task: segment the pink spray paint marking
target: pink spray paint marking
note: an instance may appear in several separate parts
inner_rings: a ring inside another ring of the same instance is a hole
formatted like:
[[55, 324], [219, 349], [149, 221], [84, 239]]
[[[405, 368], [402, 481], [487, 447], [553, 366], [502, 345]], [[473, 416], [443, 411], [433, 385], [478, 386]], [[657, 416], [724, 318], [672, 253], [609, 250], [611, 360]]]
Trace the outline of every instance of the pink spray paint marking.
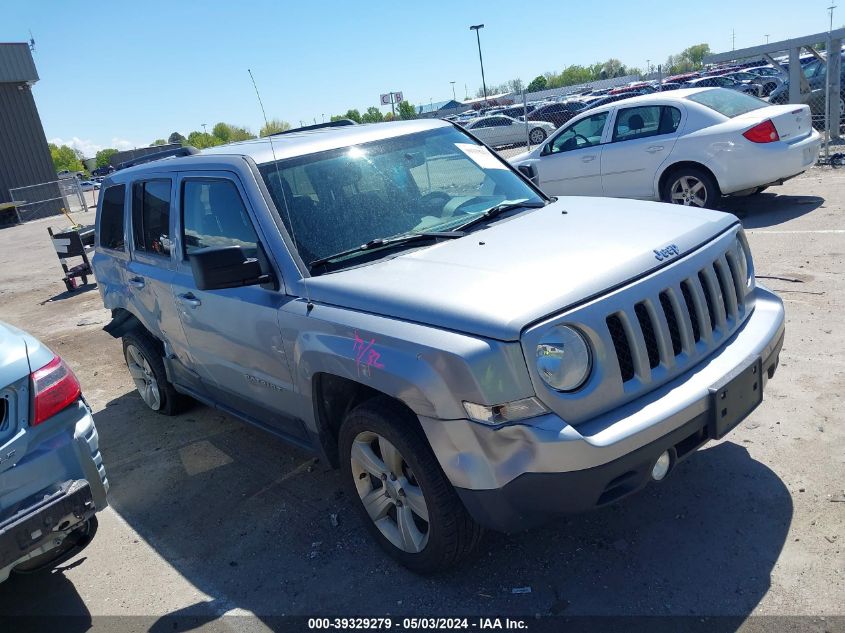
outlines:
[[361, 338], [357, 330], [354, 333], [353, 353], [355, 354], [356, 366], [359, 373], [364, 373], [369, 376], [371, 368], [381, 369], [385, 366], [380, 361], [381, 354], [374, 349], [375, 337], [368, 341]]

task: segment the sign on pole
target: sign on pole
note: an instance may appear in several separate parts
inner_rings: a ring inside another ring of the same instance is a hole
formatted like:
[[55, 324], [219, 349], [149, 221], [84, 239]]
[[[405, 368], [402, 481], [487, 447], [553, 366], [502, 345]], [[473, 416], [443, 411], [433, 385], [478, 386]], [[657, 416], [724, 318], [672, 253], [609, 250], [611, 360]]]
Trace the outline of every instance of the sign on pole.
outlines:
[[400, 103], [403, 99], [403, 93], [400, 91], [396, 92], [392, 92], [386, 93], [380, 95], [380, 101], [381, 105], [390, 105], [393, 113], [395, 116], [395, 104]]

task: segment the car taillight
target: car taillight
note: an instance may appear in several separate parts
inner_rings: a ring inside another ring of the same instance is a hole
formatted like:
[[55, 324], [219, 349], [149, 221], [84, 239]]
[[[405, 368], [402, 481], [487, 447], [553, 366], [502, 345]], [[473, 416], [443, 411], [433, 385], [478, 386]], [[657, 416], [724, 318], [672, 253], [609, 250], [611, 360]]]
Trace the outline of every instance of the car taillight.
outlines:
[[71, 370], [59, 356], [55, 356], [48, 364], [31, 373], [34, 408], [34, 413], [31, 425], [37, 425], [43, 422], [79, 399], [81, 395], [80, 384]]
[[743, 136], [750, 141], [756, 143], [767, 143], [777, 141], [779, 140], [779, 135], [772, 121], [771, 120], [767, 120], [744, 132]]

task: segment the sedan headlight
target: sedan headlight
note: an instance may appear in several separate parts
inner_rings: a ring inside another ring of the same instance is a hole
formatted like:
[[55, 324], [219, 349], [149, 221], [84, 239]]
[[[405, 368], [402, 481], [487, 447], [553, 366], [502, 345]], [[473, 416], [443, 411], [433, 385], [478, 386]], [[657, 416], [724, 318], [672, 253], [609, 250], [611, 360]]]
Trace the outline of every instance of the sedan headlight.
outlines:
[[582, 386], [589, 376], [591, 368], [591, 354], [589, 345], [581, 333], [569, 326], [561, 325], [553, 328], [540, 339], [536, 351], [536, 361], [539, 374], [543, 381], [552, 388], [558, 391], [572, 391]]

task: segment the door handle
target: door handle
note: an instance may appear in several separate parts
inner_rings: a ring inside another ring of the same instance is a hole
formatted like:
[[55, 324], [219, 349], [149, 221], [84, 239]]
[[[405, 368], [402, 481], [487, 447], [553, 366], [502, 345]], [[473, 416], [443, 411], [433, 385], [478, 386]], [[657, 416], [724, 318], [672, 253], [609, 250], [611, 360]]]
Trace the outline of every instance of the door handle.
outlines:
[[128, 280], [131, 285], [137, 288], [142, 288], [145, 286], [145, 282], [144, 278], [137, 276], [129, 278]]
[[586, 156], [582, 156], [582, 162], [590, 162], [594, 160], [595, 159], [595, 155], [588, 155]]
[[188, 293], [177, 295], [179, 302], [192, 308], [200, 307], [202, 301], [197, 298], [190, 291]]
[[653, 145], [646, 148], [647, 152], [651, 153], [655, 153], [663, 150], [665, 146], [659, 145]]

